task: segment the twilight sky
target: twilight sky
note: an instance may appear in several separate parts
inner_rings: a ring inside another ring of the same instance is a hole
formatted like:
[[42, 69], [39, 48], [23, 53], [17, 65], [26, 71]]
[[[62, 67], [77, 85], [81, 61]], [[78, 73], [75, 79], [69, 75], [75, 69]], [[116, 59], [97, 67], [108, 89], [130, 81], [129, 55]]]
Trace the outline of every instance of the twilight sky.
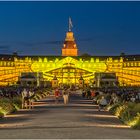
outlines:
[[88, 53], [92, 55], [120, 55], [121, 52], [125, 52], [127, 54], [140, 54], [140, 2], [88, 2], [51, 2], [34, 2], [0, 2], [0, 53], [11, 53], [16, 51], [20, 54], [35, 55], [61, 55], [61, 50], [65, 35], [68, 30], [68, 21], [69, 15], [72, 19], [73, 25], [74, 26], [72, 30], [75, 36], [79, 51], [79, 54]]

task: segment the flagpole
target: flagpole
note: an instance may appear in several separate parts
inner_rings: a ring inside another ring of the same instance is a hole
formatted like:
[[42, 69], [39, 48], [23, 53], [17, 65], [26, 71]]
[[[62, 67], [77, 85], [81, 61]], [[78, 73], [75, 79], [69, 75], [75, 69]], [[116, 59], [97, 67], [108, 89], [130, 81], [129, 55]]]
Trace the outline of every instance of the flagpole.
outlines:
[[71, 31], [70, 22], [70, 16], [69, 19], [69, 33]]
[[69, 31], [70, 33], [72, 26], [73, 28], [72, 22], [70, 16], [69, 19]]

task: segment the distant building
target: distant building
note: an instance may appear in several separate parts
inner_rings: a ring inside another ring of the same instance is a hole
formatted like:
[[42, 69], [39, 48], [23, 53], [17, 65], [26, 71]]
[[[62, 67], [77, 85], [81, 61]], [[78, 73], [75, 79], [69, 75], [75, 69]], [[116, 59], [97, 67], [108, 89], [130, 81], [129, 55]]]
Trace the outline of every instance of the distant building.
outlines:
[[36, 87], [44, 85], [43, 84], [43, 73], [37, 72], [25, 72], [27, 73], [23, 72], [22, 72], [20, 76], [18, 78], [18, 84], [22, 86], [29, 86]]
[[110, 72], [106, 73], [108, 72], [104, 73], [106, 72], [101, 73], [97, 73], [99, 72], [95, 73], [95, 79], [94, 77], [95, 83], [94, 81], [95, 85], [93, 86], [98, 87], [117, 87], [118, 85], [118, 80], [116, 76], [116, 73], [108, 73]]
[[17, 84], [19, 76], [21, 76], [23, 72], [24, 73], [42, 73], [42, 77], [44, 82], [49, 83], [51, 83], [55, 76], [56, 76], [58, 81], [57, 85], [68, 84], [79, 84], [80, 79], [82, 76], [82, 83], [86, 84], [87, 85], [96, 82], [94, 81], [95, 77], [95, 73], [115, 73], [116, 76], [120, 85], [123, 86], [140, 86], [140, 55], [125, 55], [125, 54], [118, 56], [92, 56], [88, 55], [78, 56], [78, 51], [76, 43], [70, 27], [69, 30], [66, 35], [66, 38], [63, 45], [62, 52], [62, 56], [19, 56], [18, 54], [8, 55], [1, 54], [0, 57], [0, 86], [12, 85]]

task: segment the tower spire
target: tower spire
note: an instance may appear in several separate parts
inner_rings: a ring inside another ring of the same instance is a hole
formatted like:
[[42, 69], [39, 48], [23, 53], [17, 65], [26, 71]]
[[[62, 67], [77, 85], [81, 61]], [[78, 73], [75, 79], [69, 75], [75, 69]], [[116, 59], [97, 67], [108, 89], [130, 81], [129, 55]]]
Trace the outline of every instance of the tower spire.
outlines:
[[70, 32], [73, 26], [72, 21], [70, 16], [69, 19], [69, 30]]
[[73, 32], [71, 30], [73, 26], [72, 23], [70, 16], [69, 19], [69, 25], [68, 23], [69, 29], [67, 33], [66, 32], [66, 37], [63, 45], [62, 52], [62, 56], [77, 56], [78, 54], [77, 44], [76, 44]]

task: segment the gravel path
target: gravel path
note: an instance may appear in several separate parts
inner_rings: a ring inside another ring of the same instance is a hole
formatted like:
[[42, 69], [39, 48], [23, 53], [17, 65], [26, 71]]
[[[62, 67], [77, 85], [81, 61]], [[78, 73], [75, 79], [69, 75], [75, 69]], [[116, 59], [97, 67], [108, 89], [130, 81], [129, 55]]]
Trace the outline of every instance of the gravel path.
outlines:
[[99, 112], [96, 105], [91, 104], [91, 100], [83, 100], [80, 96], [71, 97], [71, 102], [67, 105], [63, 105], [62, 101], [59, 102], [59, 104], [54, 104], [54, 101], [46, 99], [36, 103], [35, 108], [31, 110], [21, 110], [13, 114], [9, 115], [5, 118], [0, 120], [0, 139], [5, 138], [24, 139], [28, 138], [29, 139], [36, 139], [36, 138], [40, 139], [44, 138], [45, 139], [64, 139], [62, 138], [69, 139], [95, 139], [99, 138], [114, 139], [112, 138], [119, 139], [136, 139], [134, 138], [140, 139], [140, 130], [134, 130], [122, 124], [117, 118], [106, 111]]

